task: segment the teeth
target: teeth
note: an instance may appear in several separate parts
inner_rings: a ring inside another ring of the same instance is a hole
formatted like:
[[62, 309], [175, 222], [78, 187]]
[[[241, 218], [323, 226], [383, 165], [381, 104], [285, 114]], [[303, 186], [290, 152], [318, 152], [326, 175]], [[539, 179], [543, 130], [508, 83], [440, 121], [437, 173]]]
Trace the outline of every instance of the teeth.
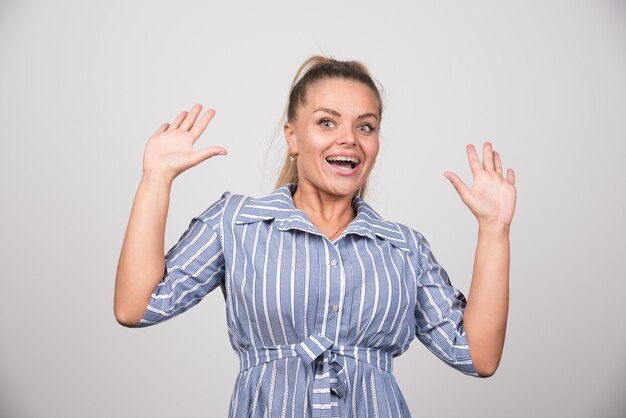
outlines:
[[360, 163], [360, 160], [354, 157], [340, 156], [336, 156], [334, 157], [329, 157], [325, 159], [328, 161], [343, 161], [355, 163], [357, 164]]

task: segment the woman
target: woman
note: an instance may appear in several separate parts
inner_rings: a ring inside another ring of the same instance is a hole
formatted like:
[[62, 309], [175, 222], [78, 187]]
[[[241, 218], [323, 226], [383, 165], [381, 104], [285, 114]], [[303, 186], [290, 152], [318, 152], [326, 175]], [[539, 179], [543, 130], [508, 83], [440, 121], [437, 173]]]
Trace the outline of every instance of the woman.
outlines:
[[445, 271], [435, 259], [424, 236], [403, 225], [385, 221], [362, 199], [370, 172], [378, 154], [382, 104], [379, 92], [363, 64], [313, 56], [302, 65], [292, 83], [284, 129], [289, 151], [275, 192], [259, 199], [228, 193], [193, 220], [176, 245], [163, 257], [165, 223], [171, 185], [176, 175], [212, 156], [227, 154], [221, 146], [192, 151], [192, 146], [215, 114], [210, 109], [199, 118], [201, 105], [181, 114], [170, 124], [164, 123], [148, 142], [144, 155], [144, 173], [134, 202], [118, 266], [115, 293], [115, 316], [123, 326], [150, 326], [186, 311], [212, 290], [221, 285], [226, 300], [229, 335], [241, 364], [230, 406], [230, 416], [325, 416], [388, 417], [411, 416], [392, 373], [392, 359], [406, 350], [415, 336], [447, 364], [470, 376], [489, 377], [496, 371], [503, 348], [508, 307], [509, 231], [516, 199], [513, 170], [503, 178], [501, 160], [489, 143], [484, 143], [482, 164], [471, 144], [466, 150], [475, 182], [468, 188], [455, 173], [445, 173], [480, 224], [473, 276], [468, 301], [451, 283]]

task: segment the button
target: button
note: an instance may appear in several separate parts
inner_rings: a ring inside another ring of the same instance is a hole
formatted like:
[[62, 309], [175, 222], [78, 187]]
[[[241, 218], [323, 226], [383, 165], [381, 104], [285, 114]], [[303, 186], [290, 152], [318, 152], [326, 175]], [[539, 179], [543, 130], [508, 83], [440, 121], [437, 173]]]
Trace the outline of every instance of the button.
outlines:
[[337, 261], [334, 259], [330, 261], [330, 265], [333, 267], [336, 267], [337, 265]]
[[335, 304], [334, 303], [331, 307], [331, 310], [336, 313], [337, 312], [339, 311], [339, 306]]

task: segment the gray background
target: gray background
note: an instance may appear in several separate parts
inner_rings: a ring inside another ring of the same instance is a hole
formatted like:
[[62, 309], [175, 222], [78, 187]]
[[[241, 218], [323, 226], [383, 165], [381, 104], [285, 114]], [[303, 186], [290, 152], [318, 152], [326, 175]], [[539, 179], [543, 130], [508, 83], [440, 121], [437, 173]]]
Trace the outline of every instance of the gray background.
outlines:
[[624, 243], [626, 108], [626, 5], [623, 1], [413, 2], [404, 6], [367, 2], [163, 2], [5, 1], [0, 2], [0, 163], [1, 177], [0, 410], [2, 417], [225, 417], [239, 364], [228, 342], [222, 293], [216, 290], [189, 312], [161, 325], [141, 330], [126, 329], [116, 324], [112, 310], [115, 270], [134, 194], [139, 183], [144, 143], [159, 125], [199, 101], [219, 112], [197, 144], [225, 146], [230, 155], [212, 159], [178, 176], [173, 188], [165, 245], [171, 248], [191, 220], [227, 190], [259, 196], [271, 191], [284, 148], [281, 134], [272, 141], [295, 70], [306, 57], [319, 53], [363, 61], [385, 88], [381, 151], [372, 179], [369, 202], [387, 219], [403, 222], [424, 233], [458, 289], [469, 291], [477, 224], [442, 173], [451, 169], [471, 181], [463, 145], [491, 140], [517, 174], [518, 206], [512, 228], [511, 302], [505, 350], [498, 372], [489, 379], [470, 378], [445, 365], [416, 340], [409, 351], [395, 362], [395, 374], [414, 416], [461, 417], [617, 417], [626, 415], [624, 302]]

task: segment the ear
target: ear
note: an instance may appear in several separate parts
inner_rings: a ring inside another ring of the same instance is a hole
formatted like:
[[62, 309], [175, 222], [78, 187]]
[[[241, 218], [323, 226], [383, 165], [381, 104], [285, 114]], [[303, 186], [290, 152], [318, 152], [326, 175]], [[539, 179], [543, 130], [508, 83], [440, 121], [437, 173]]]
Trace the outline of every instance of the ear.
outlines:
[[297, 139], [295, 133], [295, 127], [290, 122], [286, 122], [283, 127], [284, 135], [288, 145], [290, 155], [298, 155]]

